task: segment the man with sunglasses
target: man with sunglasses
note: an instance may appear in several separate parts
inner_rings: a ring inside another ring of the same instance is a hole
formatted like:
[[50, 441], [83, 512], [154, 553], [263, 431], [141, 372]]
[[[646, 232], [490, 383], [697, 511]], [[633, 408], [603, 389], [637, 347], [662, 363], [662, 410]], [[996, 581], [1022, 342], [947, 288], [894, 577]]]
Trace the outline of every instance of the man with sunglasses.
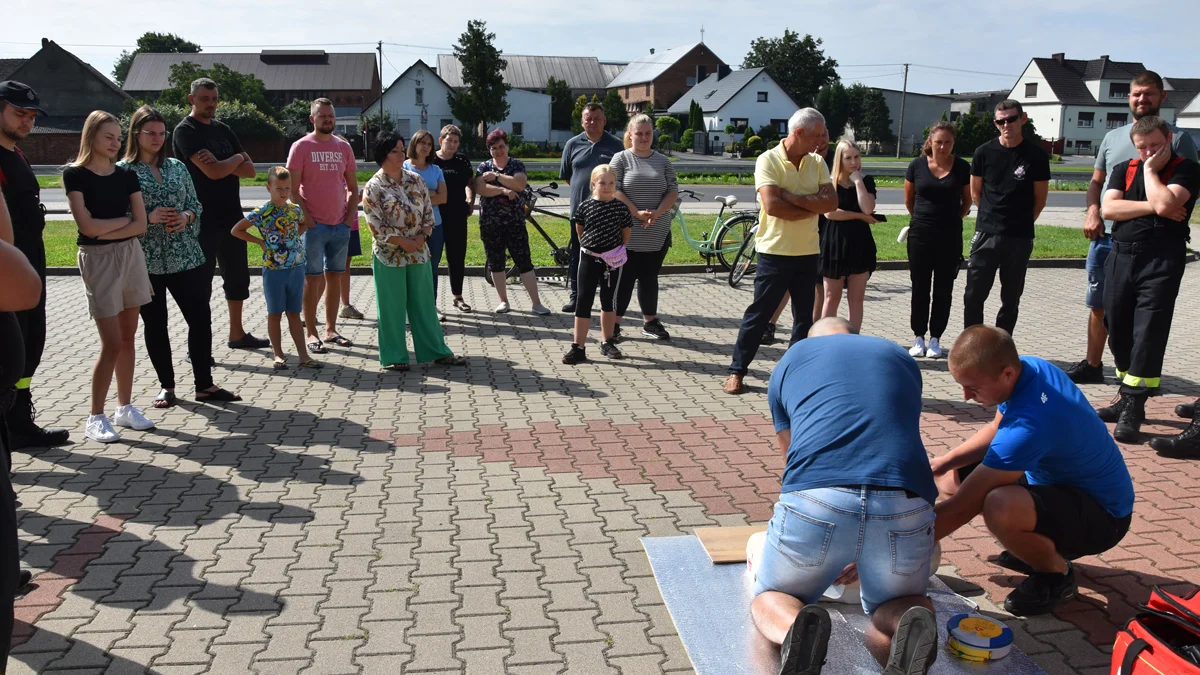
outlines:
[[1044, 150], [1023, 136], [1023, 127], [1028, 120], [1019, 102], [1009, 99], [996, 105], [994, 122], [1000, 131], [1000, 137], [977, 147], [972, 164], [971, 193], [978, 210], [976, 230], [971, 242], [964, 298], [964, 327], [982, 324], [984, 306], [999, 271], [1001, 287], [1001, 306], [996, 319], [996, 326], [1012, 334], [1017, 321], [1019, 304], [1023, 292], [1028, 262], [1033, 249], [1034, 223], [1046, 204], [1050, 177], [1049, 156]]

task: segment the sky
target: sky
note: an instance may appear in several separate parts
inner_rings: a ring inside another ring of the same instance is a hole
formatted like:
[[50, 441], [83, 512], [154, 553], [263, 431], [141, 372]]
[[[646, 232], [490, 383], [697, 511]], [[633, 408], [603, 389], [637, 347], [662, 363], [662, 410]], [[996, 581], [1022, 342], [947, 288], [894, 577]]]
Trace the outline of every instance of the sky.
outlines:
[[373, 51], [378, 40], [385, 42], [382, 77], [386, 85], [418, 58], [436, 66], [435, 55], [449, 52], [470, 19], [485, 20], [500, 49], [511, 54], [595, 56], [602, 60], [628, 61], [649, 52], [698, 42], [701, 38], [724, 62], [738, 68], [754, 38], [781, 36], [785, 28], [822, 39], [826, 56], [838, 60], [841, 80], [900, 90], [904, 63], [910, 63], [908, 90], [923, 93], [1010, 89], [1032, 57], [1064, 52], [1068, 58], [1092, 59], [1105, 54], [1118, 61], [1139, 61], [1164, 76], [1200, 78], [1200, 50], [1193, 49], [1189, 29], [1172, 34], [1170, 27], [1189, 28], [1200, 23], [1200, 3], [1193, 0], [1149, 0], [1112, 7], [1047, 0], [948, 3], [925, 0], [758, 0], [753, 8], [730, 13], [731, 3], [714, 0], [691, 0], [687, 3], [634, 0], [568, 2], [561, 0], [461, 0], [455, 3], [415, 3], [369, 0], [337, 6], [329, 0], [290, 0], [281, 4], [251, 0], [161, 1], [132, 4], [76, 0], [4, 0], [4, 30], [0, 37], [0, 58], [25, 58], [36, 52], [43, 37], [52, 39], [108, 75], [117, 56], [145, 31], [172, 32], [201, 45], [205, 52], [256, 52], [264, 48], [321, 48], [331, 52]]

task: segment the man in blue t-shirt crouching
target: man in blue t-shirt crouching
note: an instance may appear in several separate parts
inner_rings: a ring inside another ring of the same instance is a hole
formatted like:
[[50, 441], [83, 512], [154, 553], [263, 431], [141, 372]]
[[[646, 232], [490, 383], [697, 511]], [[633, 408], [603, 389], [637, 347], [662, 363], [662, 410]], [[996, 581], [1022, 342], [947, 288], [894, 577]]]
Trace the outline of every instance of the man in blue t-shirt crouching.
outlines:
[[872, 617], [865, 644], [888, 674], [925, 673], [937, 656], [937, 625], [927, 593], [934, 539], [934, 506], [937, 490], [920, 434], [921, 376], [916, 364], [904, 349], [884, 339], [856, 335], [847, 321], [829, 317], [814, 324], [807, 338], [790, 347], [772, 374], [769, 387], [769, 403], [785, 464], [781, 497], [774, 510], [757, 570], [751, 611], [756, 626], [765, 637], [781, 647], [782, 673], [819, 673], [831, 629], [827, 612], [814, 604], [831, 584], [859, 579], [862, 608]]
[[1005, 608], [1013, 614], [1024, 616], [1046, 613], [1078, 594], [1071, 559], [1102, 553], [1117, 545], [1129, 530], [1134, 500], [1133, 484], [1119, 448], [1078, 388], [1060, 368], [1037, 357], [1020, 357], [1009, 333], [995, 327], [979, 325], [966, 329], [956, 340], [947, 365], [966, 399], [998, 407], [995, 419], [954, 450], [930, 462], [944, 500], [936, 508], [936, 537], [941, 540], [981, 513], [988, 529], [1005, 549], [994, 562], [1002, 567], [1029, 575], [1005, 599]]

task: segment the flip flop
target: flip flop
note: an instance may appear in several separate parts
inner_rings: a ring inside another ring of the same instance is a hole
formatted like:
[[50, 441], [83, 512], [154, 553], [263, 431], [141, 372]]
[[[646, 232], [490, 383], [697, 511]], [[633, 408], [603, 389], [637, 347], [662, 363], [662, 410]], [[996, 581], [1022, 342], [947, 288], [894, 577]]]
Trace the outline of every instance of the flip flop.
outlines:
[[327, 349], [323, 346], [323, 342], [319, 339], [315, 339], [307, 344], [307, 348], [310, 352], [319, 354], [323, 354], [327, 353]]
[[231, 402], [242, 401], [242, 397], [234, 393], [228, 391], [222, 388], [219, 388], [213, 391], [208, 391], [196, 392], [195, 399], [200, 402]]
[[399, 372], [407, 372], [410, 368], [409, 364], [404, 364], [398, 363], [396, 364], [391, 364], [387, 366], [384, 366], [384, 370], [387, 370]]
[[158, 396], [154, 399], [152, 404], [155, 409], [164, 409], [174, 407], [177, 402], [177, 398], [174, 392], [169, 390], [163, 389]]
[[273, 365], [273, 369], [278, 371], [279, 370], [285, 370], [289, 368], [285, 360], [276, 360]]
[[346, 348], [353, 347], [353, 343], [339, 334], [336, 334], [332, 337], [326, 339], [326, 341], [335, 345]]
[[463, 366], [467, 364], [467, 360], [466, 357], [459, 355], [452, 355], [450, 356], [441, 358], [434, 361], [434, 363], [442, 365], [459, 366]]
[[473, 311], [473, 308], [463, 299], [459, 298], [454, 300], [453, 305], [455, 308], [464, 313], [469, 313]]
[[316, 369], [322, 369], [324, 364], [315, 360], [311, 358], [305, 361], [299, 363], [300, 368]]

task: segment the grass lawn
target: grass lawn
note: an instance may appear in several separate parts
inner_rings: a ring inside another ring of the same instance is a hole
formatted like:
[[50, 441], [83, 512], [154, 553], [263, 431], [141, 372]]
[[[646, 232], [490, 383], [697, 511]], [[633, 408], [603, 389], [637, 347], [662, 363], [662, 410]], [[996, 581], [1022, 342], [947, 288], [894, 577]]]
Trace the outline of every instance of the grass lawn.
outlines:
[[[1078, 228], [1037, 226], [1033, 258], [1083, 258], [1087, 255], [1088, 240], [1082, 237]], [[52, 221], [47, 223], [45, 234], [48, 265], [52, 267], [76, 267], [77, 247], [75, 243], [76, 229], [72, 221]], [[879, 260], [906, 260], [906, 245], [895, 242], [899, 231], [909, 220], [907, 216], [889, 216], [889, 220], [874, 227]], [[666, 264], [701, 264], [702, 260], [677, 231], [673, 237], [673, 246], [666, 257]], [[467, 265], [480, 266], [484, 264], [484, 251], [479, 239], [477, 217], [472, 217], [469, 223]], [[552, 266], [549, 246], [535, 230], [529, 228], [532, 254], [535, 264], [542, 266]], [[565, 246], [569, 240], [567, 225], [562, 221], [542, 217], [539, 222], [560, 246]], [[689, 231], [697, 238], [701, 232], [710, 231], [714, 220], [713, 215], [693, 214], [687, 216]], [[964, 231], [964, 256], [974, 229], [974, 219], [966, 219]], [[363, 220], [360, 232], [364, 251], [371, 251], [370, 236]], [[255, 247], [250, 247], [248, 256], [252, 265], [260, 264], [261, 258]], [[370, 266], [370, 254], [354, 259], [355, 266]]]

